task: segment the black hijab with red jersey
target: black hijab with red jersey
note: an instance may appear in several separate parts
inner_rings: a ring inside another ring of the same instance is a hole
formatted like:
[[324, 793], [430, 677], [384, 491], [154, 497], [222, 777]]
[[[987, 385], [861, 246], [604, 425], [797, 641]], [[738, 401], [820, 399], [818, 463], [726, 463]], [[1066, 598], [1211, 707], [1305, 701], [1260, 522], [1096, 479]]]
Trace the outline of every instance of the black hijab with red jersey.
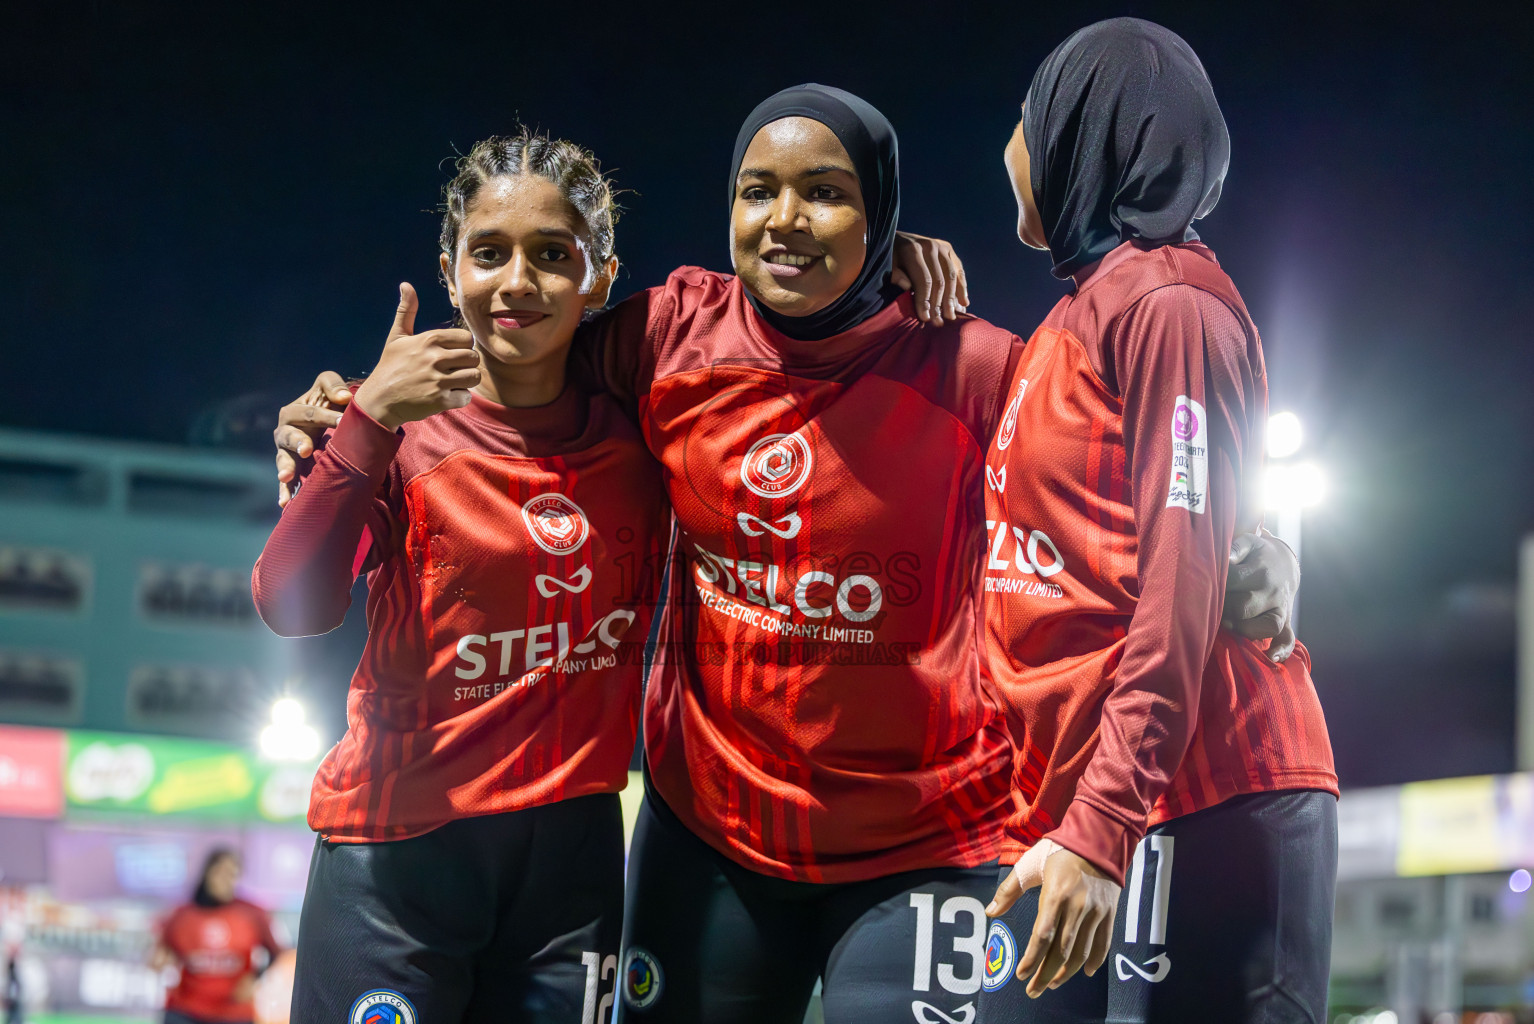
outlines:
[[1124, 17], [1099, 22], [1077, 31], [1045, 59], [1033, 78], [1023, 110], [1023, 132], [1030, 159], [1032, 188], [1058, 278], [1064, 279], [1100, 259], [1123, 242], [1137, 238], [1152, 246], [1197, 240], [1191, 223], [1211, 212], [1218, 201], [1229, 160], [1229, 136], [1205, 69], [1189, 45], [1169, 29], [1140, 19]]

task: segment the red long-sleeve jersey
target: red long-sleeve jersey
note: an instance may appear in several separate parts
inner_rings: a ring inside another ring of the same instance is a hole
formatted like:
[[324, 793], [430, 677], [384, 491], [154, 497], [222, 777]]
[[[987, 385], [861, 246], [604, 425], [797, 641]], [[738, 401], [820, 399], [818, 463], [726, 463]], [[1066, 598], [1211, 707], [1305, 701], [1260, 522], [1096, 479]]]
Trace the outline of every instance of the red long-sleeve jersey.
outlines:
[[852, 881], [935, 865], [974, 865], [998, 856], [1007, 804], [1010, 742], [978, 671], [978, 589], [984, 549], [983, 447], [995, 425], [1007, 366], [1023, 343], [1011, 334], [969, 316], [941, 327], [922, 326], [905, 297], [850, 331], [821, 341], [796, 341], [772, 329], [751, 307], [740, 282], [730, 276], [684, 267], [660, 286], [632, 297], [590, 326], [586, 341], [603, 384], [626, 395], [663, 470], [679, 532], [644, 717], [648, 763], [656, 788], [680, 819], [721, 853], [763, 874], [815, 882]]
[[237, 899], [212, 908], [186, 904], [173, 911], [162, 926], [160, 941], [174, 955], [180, 966], [180, 981], [166, 992], [166, 1009], [205, 1022], [240, 1022], [253, 1020], [254, 1008], [250, 999], [236, 999], [241, 980], [253, 971], [253, 953], [262, 947], [273, 957], [282, 950], [272, 933], [270, 919], [263, 909], [244, 900]]
[[1122, 881], [1127, 864], [1146, 827], [1244, 793], [1299, 788], [1337, 790], [1329, 740], [1303, 645], [1282, 665], [1273, 665], [1254, 642], [1219, 632], [1228, 553], [1235, 530], [1256, 530], [1262, 508], [1255, 495], [1268, 396], [1260, 340], [1238, 293], [1206, 247], [1195, 244], [1143, 250], [1126, 242], [1057, 305], [1030, 341], [1012, 375], [1005, 415], [987, 455], [986, 651], [1017, 745], [1009, 836], [1026, 847], [1046, 835]]
[[505, 408], [474, 396], [470, 405], [389, 431], [354, 406], [346, 410], [269, 539], [252, 576], [256, 605], [265, 621], [284, 636], [329, 631], [343, 618], [355, 574], [368, 572], [368, 641], [348, 692], [347, 731], [315, 775], [309, 814], [310, 827], [335, 841], [380, 841], [420, 834], [456, 818], [517, 810], [581, 795], [622, 790], [633, 747], [640, 695], [641, 653], [657, 591], [661, 539], [668, 517], [656, 467], [634, 428], [611, 401], [568, 387], [557, 401], [539, 408]]

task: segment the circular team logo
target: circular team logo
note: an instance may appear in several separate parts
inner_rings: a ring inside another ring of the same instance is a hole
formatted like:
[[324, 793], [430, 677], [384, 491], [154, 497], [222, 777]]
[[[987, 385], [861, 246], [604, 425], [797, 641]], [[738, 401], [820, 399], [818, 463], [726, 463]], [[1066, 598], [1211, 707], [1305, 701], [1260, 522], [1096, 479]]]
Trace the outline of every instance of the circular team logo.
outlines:
[[1021, 403], [1029, 382], [1025, 378], [1019, 380], [1017, 392], [1006, 410], [998, 431], [996, 442], [996, 447], [999, 452], [1008, 448], [1015, 435]]
[[1187, 404], [1179, 404], [1174, 411], [1173, 433], [1177, 439], [1186, 440], [1196, 437], [1199, 425], [1197, 416]]
[[222, 920], [212, 919], [204, 922], [202, 930], [203, 945], [211, 950], [230, 946], [232, 936], [229, 926]]
[[349, 1016], [349, 1024], [416, 1024], [416, 1014], [410, 1001], [396, 992], [380, 989], [365, 993], [354, 1003]]
[[797, 433], [781, 433], [767, 436], [753, 444], [746, 454], [741, 467], [741, 479], [748, 489], [759, 496], [771, 498], [785, 496], [799, 490], [808, 479], [812, 465], [812, 454], [808, 443]]
[[982, 982], [983, 990], [989, 992], [999, 990], [1013, 978], [1018, 959], [1016, 942], [1010, 929], [1000, 920], [994, 920], [991, 925], [985, 951], [984, 974]]
[[659, 963], [653, 955], [639, 947], [632, 947], [628, 952], [623, 982], [623, 1000], [631, 1009], [640, 1010], [650, 1007], [659, 1000], [663, 987], [663, 976]]
[[525, 524], [534, 541], [545, 551], [554, 555], [566, 555], [576, 550], [586, 541], [589, 531], [588, 521], [582, 509], [568, 497], [558, 492], [550, 492], [536, 497], [523, 506], [521, 512]]

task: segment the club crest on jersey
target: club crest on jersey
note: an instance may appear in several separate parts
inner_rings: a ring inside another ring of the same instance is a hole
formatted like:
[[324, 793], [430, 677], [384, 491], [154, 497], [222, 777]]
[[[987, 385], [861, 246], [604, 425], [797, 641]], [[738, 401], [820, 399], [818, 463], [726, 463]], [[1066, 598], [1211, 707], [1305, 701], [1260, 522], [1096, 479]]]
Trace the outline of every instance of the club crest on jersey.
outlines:
[[809, 444], [797, 433], [780, 433], [767, 436], [753, 444], [744, 457], [740, 473], [742, 481], [748, 489], [759, 496], [773, 498], [786, 496], [800, 489], [809, 478], [813, 459]]
[[355, 1001], [349, 1015], [349, 1024], [416, 1024], [416, 1013], [410, 1001], [400, 994], [389, 990], [380, 989], [365, 993]]
[[217, 919], [211, 919], [204, 922], [202, 930], [203, 944], [211, 948], [221, 948], [229, 946], [232, 938], [230, 928], [224, 921]]
[[985, 992], [998, 991], [1013, 978], [1017, 963], [1017, 948], [1014, 936], [1005, 923], [995, 919], [991, 924], [985, 952], [984, 971], [982, 986]]
[[521, 507], [523, 520], [533, 540], [545, 551], [554, 555], [567, 555], [580, 548], [587, 538], [589, 531], [588, 521], [582, 509], [568, 497], [558, 492], [550, 492], [536, 497]]
[[663, 990], [663, 976], [659, 963], [652, 954], [640, 947], [632, 947], [627, 954], [623, 983], [623, 1000], [630, 1008], [638, 1010], [646, 1009], [657, 1002]]
[[999, 452], [1008, 448], [1014, 438], [1021, 404], [1029, 381], [1023, 377], [1018, 383], [1017, 391], [1007, 408], [999, 428], [996, 441], [996, 447]]

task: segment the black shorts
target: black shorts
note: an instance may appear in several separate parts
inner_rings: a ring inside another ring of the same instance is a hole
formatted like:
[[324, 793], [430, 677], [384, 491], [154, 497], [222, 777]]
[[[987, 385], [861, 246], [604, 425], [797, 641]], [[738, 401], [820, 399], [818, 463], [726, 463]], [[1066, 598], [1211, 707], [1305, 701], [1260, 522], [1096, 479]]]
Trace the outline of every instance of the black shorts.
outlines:
[[601, 793], [519, 811], [457, 820], [418, 837], [363, 845], [317, 841], [300, 919], [291, 1024], [449, 1024], [515, 1020], [554, 1024], [594, 1024], [606, 1020], [615, 992], [623, 894], [623, 833], [618, 795]]
[[1201, 1020], [1223, 1024], [1325, 1024], [1337, 855], [1336, 798], [1320, 791], [1288, 791], [1241, 796], [1152, 828], [1137, 850], [1120, 899], [1109, 957], [1094, 978], [1080, 972], [1061, 987], [1030, 1001], [1014, 970], [1028, 944], [1038, 907], [1038, 889], [1032, 890], [992, 925], [987, 948], [987, 982], [980, 1003], [980, 1024], [1183, 1024]]
[[771, 878], [737, 865], [695, 836], [648, 790], [631, 847], [622, 964], [622, 998], [616, 1021], [676, 1024], [802, 1024], [817, 979], [822, 979], [825, 1024], [889, 1024], [900, 1021], [922, 1024], [973, 1024], [982, 980], [986, 921], [983, 908], [997, 887], [995, 863], [969, 869], [931, 868], [856, 883], [816, 884]]

